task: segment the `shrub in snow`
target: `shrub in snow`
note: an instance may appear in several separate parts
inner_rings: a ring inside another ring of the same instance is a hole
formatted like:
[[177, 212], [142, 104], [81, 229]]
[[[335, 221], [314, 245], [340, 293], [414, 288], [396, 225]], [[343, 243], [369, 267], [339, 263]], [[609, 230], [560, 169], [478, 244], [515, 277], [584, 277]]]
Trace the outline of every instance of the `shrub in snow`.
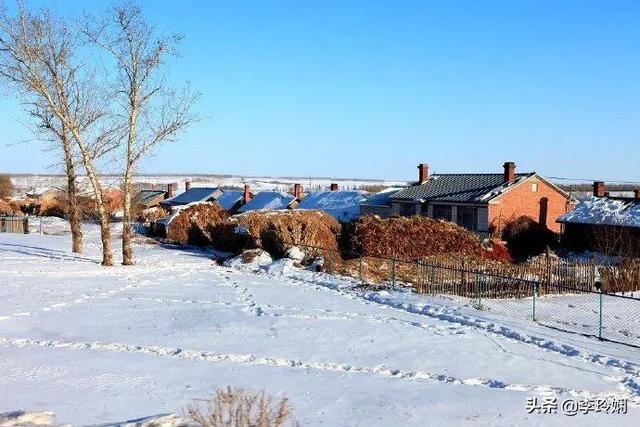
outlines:
[[506, 224], [502, 237], [507, 243], [507, 247], [511, 255], [515, 259], [525, 259], [540, 254], [548, 247], [553, 247], [557, 242], [557, 235], [546, 227], [540, 224], [532, 218], [527, 216], [522, 216]]
[[264, 392], [246, 391], [242, 389], [233, 389], [229, 387], [225, 390], [219, 390], [210, 398], [199, 400], [187, 409], [186, 414], [190, 420], [203, 427], [274, 427], [283, 426], [291, 418], [292, 412], [287, 399], [285, 398], [275, 400]]
[[298, 245], [308, 245], [337, 250], [338, 244], [337, 237], [341, 230], [340, 224], [331, 216], [321, 211], [307, 210], [303, 211], [287, 210], [280, 210], [276, 211], [253, 211], [231, 217], [223, 226], [217, 229], [218, 233], [213, 239], [216, 249], [238, 253], [245, 249], [262, 248], [278, 259], [283, 257], [289, 248]]
[[177, 242], [184, 244], [190, 244], [203, 246], [212, 244], [213, 236], [217, 233], [216, 228], [223, 224], [228, 215], [219, 205], [211, 203], [198, 203], [181, 210], [169, 223], [166, 231], [168, 239]]
[[14, 411], [0, 414], [0, 427], [31, 426], [53, 426], [56, 418], [52, 412], [36, 412]]
[[14, 210], [9, 203], [5, 201], [0, 199], [0, 215], [13, 215]]

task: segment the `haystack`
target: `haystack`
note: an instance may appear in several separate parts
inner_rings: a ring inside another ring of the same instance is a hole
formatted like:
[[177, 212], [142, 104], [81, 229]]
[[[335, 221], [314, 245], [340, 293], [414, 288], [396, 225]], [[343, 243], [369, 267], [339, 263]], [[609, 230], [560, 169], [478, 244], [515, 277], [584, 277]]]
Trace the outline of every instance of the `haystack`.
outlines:
[[419, 216], [409, 217], [396, 217], [384, 220], [374, 216], [367, 216], [358, 220], [353, 227], [351, 242], [353, 250], [364, 255], [412, 260], [424, 257], [445, 254], [454, 254], [464, 256], [480, 256], [482, 252], [480, 241], [474, 233], [453, 223]]
[[238, 253], [245, 249], [258, 248], [264, 249], [273, 256], [278, 258], [283, 256], [289, 248], [299, 245], [314, 246], [334, 250], [338, 250], [338, 236], [341, 230], [340, 224], [331, 216], [323, 211], [313, 210], [279, 210], [275, 211], [252, 211], [232, 217], [219, 229], [219, 233], [214, 237], [214, 245], [220, 249]]
[[203, 246], [211, 244], [214, 235], [217, 229], [224, 221], [228, 215], [225, 210], [218, 205], [213, 203], [198, 203], [181, 210], [168, 224], [167, 229], [167, 239], [184, 244], [191, 244]]
[[0, 215], [13, 215], [13, 210], [10, 204], [4, 200], [0, 199]]

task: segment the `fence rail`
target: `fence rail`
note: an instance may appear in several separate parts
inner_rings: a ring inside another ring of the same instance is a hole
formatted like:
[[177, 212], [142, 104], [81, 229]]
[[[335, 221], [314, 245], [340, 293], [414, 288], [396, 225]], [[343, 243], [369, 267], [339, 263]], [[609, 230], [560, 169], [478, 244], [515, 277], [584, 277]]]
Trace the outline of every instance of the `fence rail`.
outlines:
[[395, 288], [400, 285], [413, 287], [417, 293], [432, 295], [450, 295], [476, 308], [536, 322], [542, 325], [618, 343], [640, 347], [640, 299], [634, 297], [637, 293], [622, 295], [617, 292], [607, 292], [600, 278], [606, 278], [601, 270], [612, 272], [612, 266], [597, 266], [594, 262], [584, 263], [570, 263], [558, 260], [545, 260], [536, 265], [527, 267], [512, 265], [490, 267], [467, 260], [452, 262], [423, 259], [414, 261], [374, 256], [361, 256], [357, 253], [297, 244], [310, 255], [323, 257], [323, 269], [327, 272], [357, 277], [363, 285], [374, 284]]
[[28, 217], [0, 216], [0, 233], [20, 233], [29, 234], [29, 221]]

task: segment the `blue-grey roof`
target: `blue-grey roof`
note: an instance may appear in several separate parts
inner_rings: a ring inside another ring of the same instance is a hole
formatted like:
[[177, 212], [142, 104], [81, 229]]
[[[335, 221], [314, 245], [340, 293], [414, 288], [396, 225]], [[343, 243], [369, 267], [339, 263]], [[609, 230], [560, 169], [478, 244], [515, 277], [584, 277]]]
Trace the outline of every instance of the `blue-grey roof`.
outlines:
[[241, 212], [245, 212], [255, 210], [268, 209], [272, 210], [285, 209], [295, 200], [295, 196], [286, 193], [274, 191], [265, 191], [257, 194], [252, 200], [241, 207], [238, 211]]
[[221, 196], [218, 197], [216, 201], [223, 209], [228, 210], [232, 209], [235, 205], [243, 199], [244, 192], [235, 190], [224, 190]]
[[147, 205], [153, 203], [159, 203], [162, 199], [160, 198], [164, 197], [165, 192], [162, 190], [140, 190], [137, 194], [133, 202], [134, 205]]
[[392, 200], [419, 200], [442, 201], [470, 203], [485, 203], [510, 187], [535, 173], [524, 173], [516, 174], [516, 180], [508, 184], [504, 184], [504, 174], [435, 174], [429, 177], [428, 181], [422, 184], [410, 186], [400, 191], [393, 196]]
[[313, 192], [307, 195], [296, 208], [301, 209], [316, 209], [324, 211], [331, 215], [339, 221], [344, 222], [348, 222], [356, 220], [359, 215], [359, 203], [365, 199], [365, 192], [361, 191], [343, 191], [327, 191]]
[[377, 193], [372, 194], [366, 197], [365, 200], [360, 203], [361, 205], [376, 206], [390, 206], [391, 200], [402, 188], [388, 188]]
[[166, 200], [161, 203], [167, 206], [172, 206], [185, 205], [191, 203], [208, 201], [213, 198], [218, 190], [218, 188], [204, 187], [193, 187], [188, 190], [172, 198]]

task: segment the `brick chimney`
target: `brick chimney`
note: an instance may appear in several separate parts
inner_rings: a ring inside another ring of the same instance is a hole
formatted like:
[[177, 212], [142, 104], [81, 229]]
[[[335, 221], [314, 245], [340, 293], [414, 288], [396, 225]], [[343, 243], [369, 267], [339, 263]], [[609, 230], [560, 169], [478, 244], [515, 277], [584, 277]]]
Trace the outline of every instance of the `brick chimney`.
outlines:
[[185, 191], [189, 191], [191, 187], [191, 182], [189, 181], [185, 181]]
[[244, 186], [243, 201], [244, 204], [248, 203], [252, 199], [249, 185], [245, 184]]
[[174, 184], [172, 183], [168, 184], [167, 185], [165, 195], [165, 199], [168, 199], [174, 196]]
[[330, 186], [330, 191], [338, 191], [339, 189], [339, 187], [337, 183], [331, 183]]
[[428, 180], [429, 176], [429, 168], [428, 164], [424, 163], [420, 163], [417, 167], [419, 171], [419, 175], [418, 184], [422, 184], [426, 182]]
[[634, 199], [639, 200], [640, 200], [640, 189], [635, 189], [634, 192]]
[[505, 162], [503, 166], [504, 168], [504, 183], [510, 183], [514, 181], [515, 181], [515, 176], [516, 164], [513, 162]]
[[605, 183], [601, 181], [595, 181], [593, 184], [593, 196], [598, 197], [604, 197], [605, 195]]
[[298, 200], [301, 200], [303, 191], [303, 188], [301, 184], [297, 183], [295, 183], [293, 189], [293, 193], [294, 197]]

